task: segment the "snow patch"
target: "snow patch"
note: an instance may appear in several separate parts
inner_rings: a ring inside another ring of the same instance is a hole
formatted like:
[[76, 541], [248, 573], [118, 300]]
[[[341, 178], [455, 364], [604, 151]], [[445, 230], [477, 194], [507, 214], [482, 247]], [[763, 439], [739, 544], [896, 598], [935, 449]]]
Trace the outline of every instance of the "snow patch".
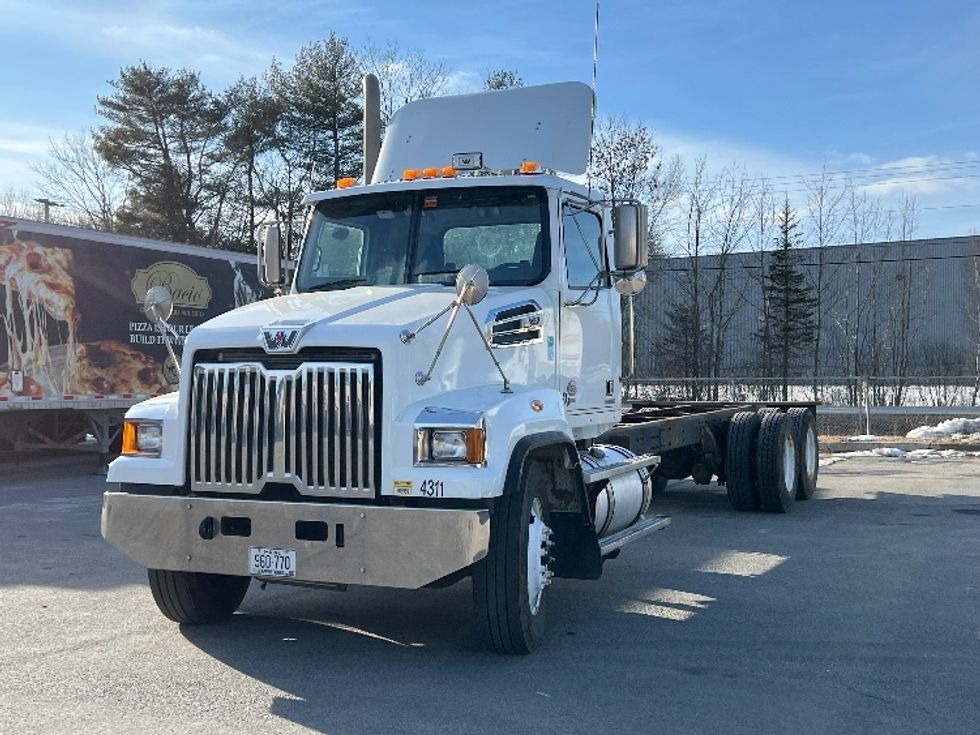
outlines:
[[950, 438], [965, 441], [980, 441], [980, 418], [956, 418], [943, 421], [934, 426], [929, 425], [917, 427], [906, 434], [907, 438], [918, 439], [931, 439]]
[[871, 441], [876, 441], [880, 438], [876, 435], [868, 434], [859, 435], [848, 437], [848, 441], [866, 442]]
[[952, 459], [971, 457], [980, 457], [980, 451], [965, 451], [954, 449], [918, 449], [908, 451], [893, 447], [881, 447], [873, 449], [834, 453], [825, 455], [820, 458], [819, 466], [823, 467], [830, 466], [844, 460], [854, 458], [867, 458], [878, 457], [903, 460], [911, 462], [927, 460]]

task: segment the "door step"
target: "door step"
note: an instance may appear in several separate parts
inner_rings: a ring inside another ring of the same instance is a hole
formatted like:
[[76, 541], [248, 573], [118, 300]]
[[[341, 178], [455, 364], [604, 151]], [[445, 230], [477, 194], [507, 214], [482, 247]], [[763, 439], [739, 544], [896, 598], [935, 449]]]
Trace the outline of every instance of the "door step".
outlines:
[[606, 556], [631, 542], [667, 527], [671, 521], [669, 516], [658, 515], [643, 518], [634, 525], [599, 540], [600, 555]]

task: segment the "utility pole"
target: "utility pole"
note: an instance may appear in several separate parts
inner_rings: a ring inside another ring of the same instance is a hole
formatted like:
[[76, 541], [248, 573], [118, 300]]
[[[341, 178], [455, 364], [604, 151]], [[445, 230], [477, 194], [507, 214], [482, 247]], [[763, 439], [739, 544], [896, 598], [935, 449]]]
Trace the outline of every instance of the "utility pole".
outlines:
[[61, 207], [65, 205], [53, 201], [48, 198], [36, 198], [35, 201], [43, 205], [44, 209], [44, 222], [49, 223], [50, 221], [50, 207]]

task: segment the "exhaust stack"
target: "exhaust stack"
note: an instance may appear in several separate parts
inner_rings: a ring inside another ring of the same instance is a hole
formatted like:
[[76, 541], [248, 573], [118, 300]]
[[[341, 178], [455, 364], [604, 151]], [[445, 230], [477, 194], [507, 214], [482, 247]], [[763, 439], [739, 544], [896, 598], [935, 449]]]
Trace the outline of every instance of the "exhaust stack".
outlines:
[[378, 78], [373, 74], [364, 74], [362, 81], [363, 99], [363, 181], [365, 185], [371, 182], [379, 155], [381, 142], [380, 119], [380, 90]]

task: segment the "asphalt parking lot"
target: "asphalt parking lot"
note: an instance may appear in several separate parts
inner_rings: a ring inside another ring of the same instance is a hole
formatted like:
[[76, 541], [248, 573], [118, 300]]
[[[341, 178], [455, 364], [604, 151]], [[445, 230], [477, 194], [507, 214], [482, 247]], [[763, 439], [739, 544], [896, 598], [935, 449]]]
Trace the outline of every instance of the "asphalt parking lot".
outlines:
[[15, 467], [0, 464], [0, 733], [383, 733], [974, 733], [980, 714], [980, 459], [911, 463], [888, 459], [851, 459], [823, 469], [817, 497], [783, 516], [731, 512], [722, 489], [674, 483], [658, 503], [675, 520], [669, 529], [627, 547], [598, 582], [558, 581], [552, 591], [548, 641], [532, 657], [501, 657], [476, 649], [469, 632], [470, 583], [441, 590], [401, 591], [355, 588], [342, 593], [252, 585], [239, 615], [221, 627], [181, 629], [157, 614], [141, 569], [103, 542], [98, 532], [102, 477], [91, 474], [92, 458], [61, 457]]

